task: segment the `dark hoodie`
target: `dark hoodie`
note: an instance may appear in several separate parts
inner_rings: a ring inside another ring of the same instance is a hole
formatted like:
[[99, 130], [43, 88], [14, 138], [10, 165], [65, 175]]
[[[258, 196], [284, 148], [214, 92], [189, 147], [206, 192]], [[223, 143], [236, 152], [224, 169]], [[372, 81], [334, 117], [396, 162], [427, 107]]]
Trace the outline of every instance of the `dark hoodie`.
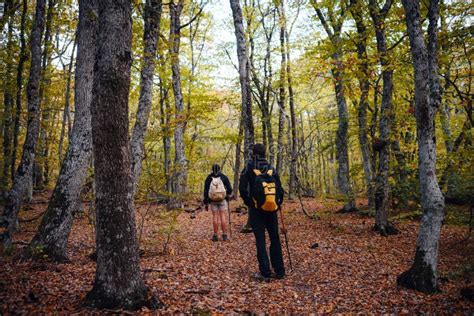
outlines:
[[[254, 205], [252, 197], [252, 187], [253, 187], [256, 175], [253, 171], [255, 169], [265, 172], [272, 168], [273, 172], [273, 176], [275, 180], [277, 186], [281, 187], [281, 184], [279, 176], [274, 168], [270, 165], [266, 159], [259, 158], [255, 158], [253, 161], [249, 162], [246, 166], [242, 171], [240, 176], [240, 180], [239, 189], [240, 195], [244, 202], [248, 207], [254, 208]], [[278, 206], [282, 203], [283, 199], [283, 194], [276, 197]]]

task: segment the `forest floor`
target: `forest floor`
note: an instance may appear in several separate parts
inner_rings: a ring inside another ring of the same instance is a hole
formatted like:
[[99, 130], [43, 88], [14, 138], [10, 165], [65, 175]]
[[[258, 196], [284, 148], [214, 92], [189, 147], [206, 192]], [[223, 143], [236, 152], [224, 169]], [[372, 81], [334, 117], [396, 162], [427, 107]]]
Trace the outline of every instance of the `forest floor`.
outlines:
[[[166, 306], [158, 312], [169, 313], [180, 312], [206, 314], [251, 313], [347, 313], [351, 312], [374, 313], [403, 313], [474, 314], [474, 304], [461, 296], [460, 290], [465, 287], [473, 288], [474, 236], [463, 242], [468, 232], [467, 226], [444, 225], [442, 232], [440, 250], [441, 294], [428, 295], [397, 287], [395, 278], [410, 266], [413, 257], [419, 221], [407, 219], [398, 221], [395, 226], [402, 231], [396, 236], [382, 237], [372, 231], [373, 218], [357, 214], [339, 214], [335, 212], [341, 204], [333, 200], [304, 200], [307, 209], [320, 215], [317, 221], [304, 216], [297, 202], [284, 204], [293, 268], [285, 279], [260, 283], [251, 278], [257, 269], [253, 234], [238, 233], [247, 216], [232, 212], [232, 235], [229, 241], [211, 242], [211, 212], [198, 212], [193, 220], [190, 213], [177, 214], [166, 212], [158, 205], [138, 206], [137, 224], [141, 237], [141, 265], [145, 281]], [[46, 261], [36, 262], [19, 260], [20, 253], [35, 232], [39, 219], [21, 223], [21, 230], [15, 237], [15, 248], [0, 257], [0, 314], [92, 313], [81, 305], [83, 298], [92, 287], [96, 263], [88, 256], [94, 251], [94, 231], [87, 211], [77, 217], [70, 237], [68, 252], [71, 263], [57, 264]], [[36, 201], [20, 212], [20, 219], [33, 219], [45, 211], [47, 196], [35, 196]], [[284, 250], [286, 265], [289, 271], [287, 252]], [[232, 210], [240, 204], [232, 201]], [[145, 307], [140, 312], [149, 312]], [[189, 208], [197, 206], [190, 203]]]

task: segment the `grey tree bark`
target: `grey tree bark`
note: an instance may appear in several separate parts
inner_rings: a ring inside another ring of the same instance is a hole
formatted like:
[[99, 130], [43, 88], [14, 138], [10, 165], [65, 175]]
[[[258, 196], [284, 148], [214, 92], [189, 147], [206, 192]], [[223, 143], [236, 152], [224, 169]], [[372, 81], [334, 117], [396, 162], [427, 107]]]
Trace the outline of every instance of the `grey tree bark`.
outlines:
[[237, 52], [239, 68], [239, 75], [242, 98], [242, 108], [244, 132], [244, 156], [247, 163], [251, 158], [251, 154], [254, 141], [254, 129], [252, 111], [252, 102], [250, 84], [250, 70], [247, 46], [245, 39], [245, 34], [243, 22], [242, 11], [239, 0], [230, 0], [230, 4], [232, 12], [237, 45]]
[[[66, 136], [66, 124], [67, 126], [67, 134], [69, 139], [71, 133], [70, 102], [71, 86], [72, 70], [74, 62], [74, 58], [76, 45], [76, 38], [73, 44], [73, 48], [71, 53], [70, 62], [68, 66], [67, 73], [66, 81], [65, 102], [63, 112], [60, 137], [58, 148], [59, 158], [59, 164], [61, 167], [63, 160], [63, 148], [64, 140]], [[64, 70], [65, 68], [64, 64], [63, 66]]]
[[368, 205], [369, 209], [375, 209], [374, 190], [371, 155], [368, 137], [369, 132], [367, 124], [367, 110], [369, 106], [368, 98], [370, 87], [369, 77], [370, 79], [367, 51], [367, 29], [364, 22], [362, 7], [363, 3], [359, 0], [351, 0], [351, 13], [355, 21], [358, 35], [357, 42], [357, 52], [359, 61], [357, 77], [359, 82], [360, 90], [360, 97], [358, 107], [358, 131], [359, 145], [361, 150], [364, 174], [367, 189]]
[[22, 107], [23, 76], [24, 64], [28, 58], [28, 50], [26, 49], [25, 30], [26, 21], [28, 9], [28, 0], [23, 0], [22, 5], [22, 12], [20, 26], [20, 46], [19, 59], [17, 68], [16, 85], [17, 89], [16, 94], [16, 103], [15, 101], [16, 108], [14, 120], [13, 135], [13, 144], [11, 160], [11, 177], [12, 183], [14, 179], [16, 162], [18, 146], [18, 139], [20, 127], [20, 122]]
[[[251, 79], [255, 90], [253, 91], [256, 102], [261, 111], [262, 117], [262, 142], [267, 151], [270, 164], [274, 165], [274, 155], [273, 132], [271, 119], [272, 113], [272, 109], [271, 98], [273, 89], [272, 85], [273, 81], [273, 73], [271, 57], [272, 49], [272, 42], [275, 25], [275, 20], [271, 23], [266, 22], [267, 17], [272, 15], [273, 8], [268, 7], [265, 10], [259, 2], [257, 6], [260, 13], [258, 24], [262, 27], [265, 39], [265, 54], [263, 60], [263, 73], [261, 77], [259, 75], [259, 70], [254, 64], [254, 55], [255, 43], [254, 36], [255, 30], [252, 26], [253, 15], [249, 15], [247, 25], [248, 29], [253, 29], [254, 31], [248, 32], [248, 36], [250, 49], [250, 54], [249, 58], [250, 62]], [[256, 10], [254, 1], [251, 1], [252, 10]]]
[[51, 71], [49, 71], [49, 66], [51, 61], [52, 45], [52, 29], [55, 10], [56, 0], [48, 0], [48, 6], [46, 16], [44, 40], [44, 46], [42, 54], [42, 79], [40, 83], [39, 94], [39, 100], [41, 108], [40, 132], [39, 137], [37, 154], [35, 157], [35, 163], [37, 166], [39, 172], [34, 173], [34, 188], [43, 189], [49, 182], [49, 144], [50, 132], [51, 116], [51, 106], [49, 103], [49, 96], [45, 94], [45, 88], [51, 83]]
[[294, 99], [294, 95], [291, 71], [291, 61], [289, 43], [289, 34], [287, 28], [284, 4], [284, 0], [279, 0], [278, 7], [281, 32], [282, 32], [285, 40], [283, 45], [286, 59], [285, 60], [286, 70], [285, 75], [287, 82], [289, 107], [290, 111], [290, 119], [291, 125], [289, 126], [291, 133], [290, 171], [289, 176], [289, 198], [291, 199], [296, 192], [297, 194], [297, 170], [298, 148], [296, 118]]
[[142, 279], [140, 271], [133, 199], [133, 188], [131, 166], [131, 157], [128, 126], [128, 103], [131, 67], [132, 13], [131, 1], [121, 0], [103, 0], [98, 2], [98, 22], [97, 45], [92, 95], [91, 110], [92, 133], [96, 192], [96, 234], [97, 266], [93, 288], [85, 297], [86, 305], [98, 308], [111, 308], [138, 309], [144, 306], [156, 306], [157, 300], [149, 292]]
[[23, 201], [28, 195], [33, 173], [33, 165], [39, 133], [39, 116], [40, 112], [39, 95], [39, 88], [41, 76], [41, 45], [44, 28], [45, 0], [37, 0], [36, 5], [36, 10], [32, 28], [30, 47], [31, 57], [30, 73], [27, 87], [28, 115], [27, 131], [23, 149], [21, 161], [16, 171], [13, 184], [12, 189], [8, 194], [3, 214], [1, 219], [0, 226], [6, 228], [0, 238], [4, 244], [10, 244], [13, 232], [18, 228], [18, 213]]
[[98, 14], [98, 0], [79, 0], [79, 17], [76, 36], [77, 46], [77, 56], [75, 74], [75, 91], [74, 96], [75, 116], [68, 148], [54, 191], [37, 232], [30, 244], [30, 255], [34, 255], [36, 248], [40, 247], [47, 256], [56, 261], [67, 261], [67, 243], [73, 222], [74, 214], [80, 207], [80, 193], [87, 176], [87, 170], [90, 163], [92, 154], [91, 115], [90, 109], [91, 105], [94, 74], [94, 65], [96, 50], [96, 36], [98, 28], [97, 20]]
[[144, 42], [143, 63], [140, 81], [140, 95], [136, 119], [131, 138], [132, 167], [133, 183], [133, 192], [136, 192], [142, 168], [142, 161], [144, 158], [144, 140], [147, 129], [149, 115], [152, 106], [153, 88], [153, 79], [155, 68], [158, 37], [160, 30], [160, 26], [162, 7], [162, 0], [147, 0], [145, 4], [144, 17], [144, 33], [143, 38]]
[[[239, 186], [239, 180], [241, 165], [241, 150], [243, 134], [243, 124], [242, 113], [239, 121], [238, 134], [237, 142], [235, 146], [235, 159], [233, 179], [233, 188], [238, 188]], [[234, 191], [233, 198], [237, 200], [238, 194], [238, 190], [236, 189]]]
[[[163, 161], [164, 167], [165, 185], [166, 193], [171, 194], [173, 189], [172, 188], [172, 184], [170, 172], [171, 168], [171, 144], [169, 123], [170, 121], [169, 88], [169, 86], [165, 85], [165, 81], [160, 73], [160, 120], [162, 128], [163, 152], [164, 150]], [[164, 69], [164, 61], [162, 66]]]
[[180, 17], [183, 9], [184, 1], [180, 0], [177, 3], [173, 0], [169, 3], [170, 9], [170, 49], [169, 47], [172, 73], [172, 82], [175, 105], [175, 116], [176, 124], [174, 132], [175, 148], [174, 170], [173, 181], [173, 195], [170, 200], [169, 207], [183, 209], [183, 196], [186, 192], [187, 174], [187, 160], [185, 154], [184, 131], [185, 120], [184, 105], [181, 83], [179, 56], [181, 32], [181, 26]]
[[323, 14], [316, 1], [312, 0], [311, 2], [331, 42], [333, 50], [332, 58], [334, 65], [331, 71], [334, 79], [335, 91], [339, 118], [336, 139], [336, 158], [338, 162], [337, 181], [340, 192], [345, 195], [346, 202], [340, 212], [349, 212], [356, 211], [355, 199], [353, 191], [351, 186], [349, 173], [348, 140], [348, 134], [349, 116], [346, 102], [343, 72], [342, 54], [341, 31], [345, 16], [345, 10], [344, 3], [341, 3], [340, 13], [338, 17], [330, 15], [329, 24]]
[[428, 16], [429, 21], [428, 32], [428, 45], [425, 44], [420, 16], [420, 1], [402, 0], [410, 42], [415, 78], [415, 111], [417, 126], [418, 148], [418, 160], [421, 202], [423, 214], [416, 244], [416, 249], [414, 261], [410, 269], [402, 273], [397, 279], [398, 285], [428, 293], [436, 292], [439, 288], [437, 271], [439, 240], [444, 214], [445, 202], [436, 177], [436, 152], [434, 118], [435, 114], [441, 103], [438, 71], [437, 48], [437, 26], [439, 17], [438, 10], [439, 5], [438, 0], [429, 1]]
[[281, 0], [277, 5], [278, 14], [279, 18], [279, 28], [280, 50], [281, 58], [280, 67], [279, 90], [278, 102], [279, 110], [279, 118], [277, 144], [277, 163], [276, 168], [278, 173], [282, 173], [283, 161], [283, 157], [284, 153], [283, 142], [285, 131], [284, 132], [285, 116], [286, 92], [285, 85], [286, 87], [286, 64], [285, 31], [285, 17], [282, 5], [284, 4]]
[[385, 21], [392, 4], [392, 0], [387, 0], [381, 9], [375, 0], [369, 0], [368, 8], [373, 22], [376, 37], [379, 60], [382, 70], [382, 80], [383, 84], [382, 93], [382, 101], [380, 111], [379, 132], [380, 138], [373, 147], [379, 154], [379, 163], [376, 177], [375, 192], [375, 209], [376, 209], [374, 229], [384, 236], [399, 232], [389, 223], [388, 218], [390, 206], [390, 186], [389, 182], [391, 133], [391, 126], [394, 118], [392, 97], [393, 93], [393, 71], [391, 66], [386, 42]]

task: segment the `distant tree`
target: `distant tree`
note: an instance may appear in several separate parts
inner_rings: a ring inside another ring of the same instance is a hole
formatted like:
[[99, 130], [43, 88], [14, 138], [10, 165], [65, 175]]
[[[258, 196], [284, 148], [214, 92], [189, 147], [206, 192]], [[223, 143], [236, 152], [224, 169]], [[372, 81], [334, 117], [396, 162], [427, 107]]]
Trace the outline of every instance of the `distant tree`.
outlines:
[[367, 28], [364, 22], [363, 0], [351, 0], [351, 13], [356, 25], [357, 33], [357, 38], [356, 43], [358, 59], [358, 65], [357, 78], [359, 82], [360, 90], [360, 97], [357, 111], [358, 113], [358, 131], [359, 145], [361, 150], [364, 173], [367, 190], [368, 205], [371, 210], [375, 208], [373, 179], [371, 153], [368, 137], [369, 132], [367, 122], [367, 110], [369, 106], [369, 101], [368, 101], [370, 86], [370, 82], [369, 63], [367, 51]]
[[350, 212], [356, 210], [355, 199], [350, 180], [349, 158], [348, 151], [348, 137], [349, 115], [346, 100], [346, 95], [344, 83], [344, 71], [342, 59], [343, 55], [342, 46], [342, 28], [346, 15], [347, 7], [345, 2], [341, 1], [338, 7], [333, 7], [333, 3], [325, 3], [327, 13], [328, 17], [325, 16], [320, 5], [316, 0], [312, 0], [311, 2], [323, 27], [327, 34], [331, 43], [333, 66], [331, 70], [334, 81], [335, 93], [339, 119], [338, 120], [338, 126], [336, 138], [336, 158], [338, 163], [337, 180], [339, 189], [346, 198], [346, 203], [341, 211], [344, 212]]
[[11, 160], [11, 173], [12, 181], [14, 180], [16, 161], [17, 157], [18, 145], [18, 140], [20, 128], [20, 120], [22, 108], [23, 77], [24, 67], [25, 62], [28, 58], [28, 51], [26, 43], [25, 35], [26, 29], [26, 23], [28, 8], [28, 0], [22, 0], [22, 9], [20, 27], [20, 44], [19, 59], [17, 68], [16, 85], [16, 109], [14, 118], [13, 135], [13, 144]]
[[37, 0], [36, 5], [36, 10], [32, 28], [30, 47], [31, 57], [30, 74], [27, 87], [28, 111], [28, 121], [26, 134], [21, 161], [16, 171], [12, 188], [7, 197], [4, 211], [1, 219], [0, 224], [5, 230], [2, 234], [1, 238], [4, 244], [9, 244], [13, 233], [18, 227], [18, 213], [24, 200], [28, 197], [33, 175], [33, 166], [39, 133], [39, 116], [40, 114], [39, 89], [41, 78], [41, 73], [42, 39], [44, 28], [45, 0]]
[[131, 138], [132, 166], [134, 193], [136, 192], [142, 168], [142, 161], [144, 158], [144, 140], [147, 129], [149, 116], [152, 107], [153, 87], [153, 78], [155, 69], [158, 37], [160, 31], [160, 27], [162, 7], [162, 0], [147, 0], [145, 4], [144, 19], [145, 24], [143, 37], [144, 41], [143, 62], [140, 81], [140, 95], [136, 119]]

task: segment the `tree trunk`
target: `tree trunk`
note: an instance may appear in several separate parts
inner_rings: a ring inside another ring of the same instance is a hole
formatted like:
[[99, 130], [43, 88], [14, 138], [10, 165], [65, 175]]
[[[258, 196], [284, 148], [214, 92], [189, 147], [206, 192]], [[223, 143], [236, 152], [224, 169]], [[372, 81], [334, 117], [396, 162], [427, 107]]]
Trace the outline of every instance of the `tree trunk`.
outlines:
[[70, 121], [70, 97], [71, 87], [72, 67], [74, 63], [74, 57], [76, 44], [76, 40], [75, 38], [69, 64], [68, 66], [66, 83], [65, 102], [63, 113], [61, 128], [61, 132], [60, 137], [58, 149], [59, 155], [59, 165], [61, 166], [63, 159], [63, 145], [66, 132], [66, 125], [68, 125], [68, 138], [71, 134]]
[[232, 10], [237, 46], [237, 52], [239, 67], [239, 75], [242, 98], [242, 107], [244, 131], [244, 156], [247, 163], [251, 158], [251, 154], [254, 141], [254, 130], [252, 112], [252, 104], [250, 84], [249, 61], [247, 47], [245, 40], [245, 34], [242, 15], [242, 12], [239, 0], [230, 0], [230, 5]]
[[94, 68], [94, 77], [91, 107], [92, 119], [92, 131], [96, 192], [96, 232], [97, 266], [94, 285], [86, 297], [86, 304], [96, 308], [112, 308], [137, 309], [156, 302], [143, 282], [140, 271], [132, 190], [131, 155], [128, 128], [128, 102], [130, 83], [132, 25], [130, 1], [104, 0], [99, 2], [98, 14], [97, 53]]
[[369, 11], [372, 18], [376, 36], [378, 54], [382, 71], [382, 79], [383, 83], [379, 127], [380, 139], [373, 145], [379, 153], [379, 162], [375, 188], [375, 209], [376, 209], [374, 229], [384, 236], [397, 233], [397, 230], [389, 223], [388, 219], [390, 204], [390, 186], [389, 181], [390, 159], [390, 148], [391, 142], [390, 138], [392, 121], [394, 116], [392, 103], [393, 87], [393, 71], [390, 64], [386, 42], [385, 27], [385, 20], [392, 3], [392, 0], [387, 0], [382, 9], [379, 9], [375, 0], [369, 0]]
[[237, 142], [235, 146], [235, 155], [234, 176], [233, 182], [234, 194], [234, 199], [237, 199], [238, 195], [239, 182], [239, 178], [241, 165], [241, 147], [243, 135], [243, 122], [242, 113], [239, 121], [238, 134]]
[[363, 19], [362, 2], [359, 0], [351, 0], [351, 12], [356, 24], [358, 34], [357, 45], [356, 43], [359, 62], [357, 77], [359, 82], [361, 92], [358, 107], [358, 132], [359, 144], [361, 151], [365, 181], [367, 189], [368, 205], [369, 209], [375, 209], [374, 191], [373, 178], [371, 160], [371, 152], [368, 139], [367, 114], [367, 109], [369, 105], [368, 100], [370, 86], [369, 77], [370, 79], [367, 51], [367, 30]]
[[280, 30], [280, 48], [281, 60], [280, 67], [279, 90], [278, 102], [279, 110], [279, 121], [278, 128], [277, 149], [278, 147], [277, 156], [277, 164], [276, 168], [278, 173], [282, 173], [283, 161], [283, 155], [284, 153], [283, 142], [285, 131], [284, 132], [285, 114], [285, 110], [286, 94], [285, 90], [286, 78], [286, 60], [285, 37], [285, 17], [283, 9], [283, 3], [284, 2], [280, 1], [277, 8], [278, 10]]
[[172, 0], [170, 4], [170, 54], [172, 73], [172, 81], [175, 105], [175, 116], [176, 124], [174, 132], [175, 148], [175, 160], [173, 182], [174, 189], [172, 198], [168, 207], [180, 209], [183, 208], [183, 197], [186, 192], [187, 172], [187, 160], [185, 154], [184, 131], [184, 123], [185, 121], [183, 97], [181, 83], [179, 57], [181, 31], [181, 25], [180, 18], [183, 7], [183, 0], [176, 3]]
[[79, 5], [79, 18], [77, 34], [77, 55], [75, 75], [75, 91], [74, 95], [75, 111], [75, 117], [67, 151], [58, 179], [46, 212], [36, 234], [30, 244], [30, 254], [35, 255], [35, 248], [40, 247], [47, 256], [56, 261], [67, 261], [66, 248], [75, 213], [80, 207], [80, 193], [87, 176], [87, 170], [91, 160], [92, 153], [91, 120], [90, 108], [92, 99], [93, 76], [96, 44], [98, 0], [80, 0]]
[[420, 5], [418, 1], [402, 0], [405, 11], [407, 28], [410, 41], [415, 77], [415, 102], [418, 143], [418, 160], [421, 201], [423, 213], [417, 240], [415, 257], [413, 264], [409, 270], [401, 274], [397, 279], [397, 283], [402, 286], [418, 290], [427, 293], [432, 293], [438, 291], [438, 275], [437, 271], [439, 240], [444, 214], [444, 198], [438, 185], [436, 174], [436, 150], [434, 120], [436, 111], [441, 104], [438, 73], [437, 46], [438, 0], [430, 1], [428, 12], [429, 25], [428, 30], [428, 47], [425, 46], [423, 31], [420, 19]]
[[23, 201], [28, 195], [33, 173], [33, 165], [39, 132], [39, 116], [40, 112], [39, 103], [39, 86], [41, 78], [41, 44], [44, 27], [45, 0], [37, 0], [36, 5], [36, 11], [32, 29], [30, 48], [32, 57], [30, 68], [30, 74], [27, 88], [28, 110], [28, 119], [27, 130], [21, 161], [16, 172], [12, 189], [8, 194], [6, 203], [1, 222], [1, 226], [7, 228], [1, 238], [4, 244], [9, 244], [11, 241], [11, 236], [18, 226], [18, 213]]
[[[12, 78], [13, 68], [13, 62], [12, 58], [7, 58], [4, 81], [4, 102], [3, 125], [3, 169], [0, 187], [2, 197], [7, 190], [9, 185], [11, 166], [12, 138], [11, 130], [12, 122], [13, 98], [13, 94], [14, 94]], [[8, 21], [7, 34], [7, 54], [11, 57], [14, 53], [13, 48], [13, 16], [10, 16]]]
[[340, 59], [340, 55], [336, 53], [333, 57], [336, 65], [332, 72], [335, 82], [336, 99], [337, 103], [339, 120], [338, 123], [338, 127], [336, 139], [336, 158], [338, 162], [337, 179], [339, 189], [346, 197], [346, 203], [341, 211], [348, 212], [356, 210], [354, 195], [350, 183], [349, 173], [348, 142], [348, 128], [349, 118], [345, 96], [344, 85], [342, 75], [342, 62]]
[[331, 26], [327, 23], [326, 19], [319, 8], [316, 1], [311, 1], [321, 22], [331, 42], [334, 52], [332, 58], [334, 66], [331, 71], [334, 81], [337, 107], [338, 111], [338, 126], [336, 138], [336, 158], [338, 162], [337, 181], [340, 192], [345, 195], [346, 202], [340, 212], [349, 212], [357, 210], [356, 207], [354, 194], [351, 186], [349, 172], [350, 172], [348, 150], [348, 134], [349, 116], [345, 97], [345, 93], [343, 73], [341, 38], [340, 36], [344, 17], [344, 10], [341, 10], [341, 16], [336, 20], [330, 19]]
[[39, 172], [34, 180], [34, 187], [42, 190], [46, 184], [47, 186], [49, 179], [47, 170], [48, 156], [48, 143], [50, 130], [49, 125], [51, 118], [52, 107], [49, 103], [49, 96], [45, 94], [45, 88], [51, 83], [51, 75], [48, 70], [51, 58], [51, 32], [54, 12], [55, 0], [48, 0], [48, 7], [46, 16], [46, 20], [44, 40], [44, 46], [42, 58], [42, 81], [40, 82], [39, 95], [39, 101], [42, 108], [41, 115], [39, 140], [37, 154], [35, 158], [35, 162], [39, 168]]
[[28, 51], [26, 48], [25, 31], [28, 6], [28, 0], [23, 0], [22, 7], [22, 11], [20, 29], [20, 45], [19, 60], [17, 69], [16, 86], [16, 109], [14, 122], [13, 135], [13, 143], [11, 163], [11, 177], [12, 183], [14, 179], [17, 154], [18, 144], [18, 139], [20, 126], [20, 122], [22, 106], [22, 100], [23, 74], [24, 64], [28, 57]]
[[132, 166], [133, 184], [134, 188], [133, 192], [136, 192], [142, 168], [142, 161], [144, 158], [144, 140], [147, 129], [149, 115], [152, 106], [153, 88], [153, 79], [155, 68], [158, 35], [160, 30], [160, 26], [162, 6], [161, 0], [147, 0], [145, 6], [144, 18], [145, 22], [143, 39], [144, 39], [143, 67], [141, 71], [140, 88], [140, 94], [138, 108], [136, 116], [136, 120], [131, 139]]
[[297, 186], [297, 153], [298, 149], [297, 136], [296, 117], [294, 101], [294, 95], [292, 82], [291, 69], [291, 63], [289, 43], [289, 34], [286, 27], [286, 19], [284, 7], [284, 0], [280, 0], [281, 28], [283, 28], [285, 39], [285, 46], [286, 64], [286, 77], [288, 85], [288, 96], [290, 113], [291, 127], [290, 125], [291, 133], [291, 152], [289, 188], [289, 198], [290, 200], [297, 191], [296, 184]]

